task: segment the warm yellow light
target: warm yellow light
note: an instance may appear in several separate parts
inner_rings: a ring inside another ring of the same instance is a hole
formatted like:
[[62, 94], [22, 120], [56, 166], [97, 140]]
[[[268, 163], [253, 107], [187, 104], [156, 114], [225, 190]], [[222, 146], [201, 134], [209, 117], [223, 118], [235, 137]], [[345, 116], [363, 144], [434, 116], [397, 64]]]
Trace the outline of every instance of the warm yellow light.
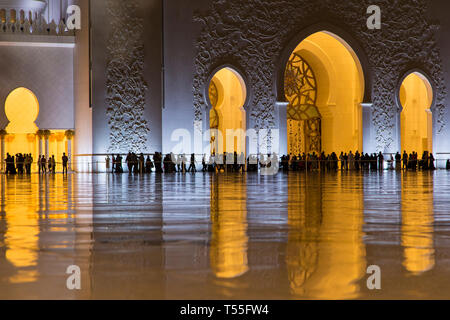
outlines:
[[217, 128], [220, 132], [214, 141], [215, 145], [211, 147], [213, 152], [220, 153], [226, 152], [230, 153], [237, 152], [238, 154], [245, 153], [245, 144], [246, 114], [244, 108], [243, 109], [247, 95], [245, 83], [241, 76], [235, 71], [229, 68], [223, 68], [215, 74], [211, 85], [215, 85], [217, 92], [214, 108], [210, 115], [210, 124], [211, 128]]
[[402, 151], [412, 152], [413, 151], [418, 152], [420, 156], [425, 151], [432, 152], [432, 115], [430, 109], [433, 98], [433, 94], [431, 85], [427, 79], [422, 75], [418, 73], [411, 73], [403, 82], [400, 91], [400, 99], [403, 109], [401, 116], [401, 135]]
[[[362, 151], [362, 112], [361, 105], [363, 101], [365, 84], [362, 66], [356, 54], [348, 44], [341, 37], [323, 30], [311, 35], [299, 44], [293, 53], [297, 53], [309, 64], [315, 75], [317, 83], [317, 106], [321, 116], [322, 128], [322, 150], [328, 153], [343, 151]], [[298, 125], [288, 123], [289, 131], [289, 150], [296, 154], [298, 148], [306, 149], [302, 140], [299, 144], [291, 140], [305, 139], [298, 129]]]
[[29, 90], [25, 88], [18, 88], [11, 92], [6, 99], [5, 108], [5, 112], [7, 117], [10, 122], [6, 129], [9, 134], [17, 134], [15, 133], [25, 134], [36, 133], [37, 129], [38, 129], [35, 123], [39, 113], [39, 104], [35, 95]]
[[215, 180], [211, 181], [211, 210], [212, 236], [210, 250], [210, 262], [212, 270], [215, 276], [220, 279], [231, 279], [239, 277], [248, 272], [248, 260], [247, 211], [246, 202], [247, 192], [245, 182], [245, 177], [236, 177], [229, 181]]

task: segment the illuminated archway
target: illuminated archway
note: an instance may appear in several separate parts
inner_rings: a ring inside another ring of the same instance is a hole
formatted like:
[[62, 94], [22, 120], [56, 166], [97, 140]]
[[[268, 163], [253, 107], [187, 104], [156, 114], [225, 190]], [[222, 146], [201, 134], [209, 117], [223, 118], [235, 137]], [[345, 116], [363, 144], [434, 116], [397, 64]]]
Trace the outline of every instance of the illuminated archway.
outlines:
[[[365, 86], [363, 69], [356, 54], [347, 42], [335, 34], [325, 31], [320, 31], [313, 34], [303, 40], [292, 53], [285, 69], [284, 89], [285, 97], [289, 103], [287, 115], [288, 123], [288, 153], [295, 154], [306, 152], [317, 152], [324, 151], [328, 153], [342, 151], [361, 151], [363, 147], [362, 113], [361, 106], [364, 98]], [[299, 110], [308, 117], [305, 119], [299, 119], [293, 116]]]
[[6, 138], [6, 152], [12, 155], [20, 153], [25, 154], [29, 153], [35, 155], [37, 146], [36, 135], [38, 128], [35, 122], [39, 114], [39, 103], [37, 98], [31, 90], [21, 87], [12, 91], [8, 96], [5, 103], [5, 112], [9, 122], [6, 131], [8, 134]]
[[239, 154], [247, 152], [245, 143], [246, 139], [246, 113], [244, 109], [244, 105], [247, 97], [247, 92], [245, 83], [242, 77], [238, 72], [231, 68], [225, 67], [215, 73], [209, 85], [209, 100], [211, 107], [209, 116], [210, 120], [211, 138], [211, 153], [221, 154], [226, 152], [231, 153], [235, 152]]
[[432, 115], [431, 108], [433, 101], [433, 90], [428, 78], [419, 72], [410, 72], [404, 79], [401, 85], [399, 95], [400, 103], [402, 107], [401, 118], [401, 143], [402, 151], [406, 151], [410, 153], [414, 151], [421, 155], [424, 151], [433, 152], [433, 142]]

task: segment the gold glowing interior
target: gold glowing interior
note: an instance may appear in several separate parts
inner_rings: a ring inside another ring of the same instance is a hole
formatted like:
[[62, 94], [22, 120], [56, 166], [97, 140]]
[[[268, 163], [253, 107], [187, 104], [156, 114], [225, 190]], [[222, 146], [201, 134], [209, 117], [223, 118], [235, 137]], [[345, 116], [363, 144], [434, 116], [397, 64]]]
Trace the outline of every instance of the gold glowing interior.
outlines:
[[401, 86], [400, 93], [400, 101], [403, 108], [401, 115], [401, 139], [402, 151], [406, 151], [410, 153], [413, 151], [418, 152], [420, 157], [424, 151], [432, 152], [433, 145], [432, 132], [432, 114], [430, 108], [432, 104], [433, 97], [433, 93], [431, 85], [427, 79], [422, 75], [418, 73], [412, 73], [406, 77]]

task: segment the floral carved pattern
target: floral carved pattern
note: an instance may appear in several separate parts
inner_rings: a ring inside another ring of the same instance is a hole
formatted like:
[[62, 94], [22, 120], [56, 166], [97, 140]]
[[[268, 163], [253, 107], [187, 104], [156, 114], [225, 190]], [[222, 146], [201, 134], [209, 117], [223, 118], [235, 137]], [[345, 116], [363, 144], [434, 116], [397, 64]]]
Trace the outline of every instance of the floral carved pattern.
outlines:
[[437, 125], [436, 132], [441, 133], [446, 125], [444, 116], [447, 91], [444, 83], [442, 61], [437, 39], [438, 26], [427, 20], [428, 0], [377, 0], [382, 12], [382, 30], [368, 30], [366, 10], [374, 1], [364, 0], [348, 0], [344, 1], [328, 0], [313, 1], [301, 0], [212, 0], [208, 10], [197, 13], [194, 18], [200, 25], [202, 29], [196, 44], [195, 72], [193, 86], [195, 121], [200, 122], [205, 106], [204, 90], [211, 72], [218, 65], [225, 63], [233, 64], [245, 71], [252, 97], [248, 107], [248, 114], [255, 129], [271, 129], [276, 127], [276, 98], [274, 80], [280, 68], [286, 68], [277, 64], [289, 42], [304, 29], [320, 22], [327, 22], [344, 30], [358, 42], [367, 57], [372, 79], [372, 101], [363, 101], [373, 103], [372, 122], [374, 128], [376, 148], [381, 152], [395, 146], [397, 124], [395, 120], [399, 111], [396, 95], [399, 80], [408, 69], [420, 67], [431, 77], [435, 88], [436, 102], [433, 110]]
[[145, 95], [148, 88], [144, 78], [144, 54], [143, 35], [144, 31], [143, 20], [137, 17], [138, 7], [136, 0], [107, 0], [107, 11], [110, 17], [111, 30], [108, 45], [107, 79], [106, 83], [107, 89], [107, 113], [110, 130], [109, 152], [126, 152], [130, 151], [141, 152], [147, 150], [147, 139], [149, 132], [148, 124], [144, 114], [145, 108]]

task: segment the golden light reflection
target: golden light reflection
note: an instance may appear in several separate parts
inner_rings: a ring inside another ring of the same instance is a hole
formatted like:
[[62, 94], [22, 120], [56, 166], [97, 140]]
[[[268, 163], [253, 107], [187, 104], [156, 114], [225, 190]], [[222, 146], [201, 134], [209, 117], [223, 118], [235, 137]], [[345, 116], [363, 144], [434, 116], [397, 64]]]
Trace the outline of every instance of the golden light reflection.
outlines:
[[[8, 179], [4, 176], [0, 177], [4, 182], [1, 187], [6, 189], [2, 194], [2, 202], [4, 206], [6, 221], [6, 236], [5, 234], [6, 259], [17, 269], [17, 273], [10, 277], [9, 281], [12, 283], [24, 283], [37, 281], [38, 273], [37, 268], [39, 232], [38, 216], [39, 205], [36, 199], [33, 195], [39, 192], [39, 187], [35, 184], [28, 183], [23, 184], [19, 179]], [[24, 197], [24, 193], [31, 196]]]
[[[305, 190], [299, 191], [304, 193], [305, 199], [301, 200], [295, 186], [298, 182], [290, 180], [297, 178], [289, 176], [292, 194], [289, 190], [290, 198], [296, 202], [300, 202], [300, 206], [291, 203], [289, 211], [289, 221], [291, 229], [289, 240], [287, 262], [291, 288], [292, 292], [298, 296], [319, 299], [352, 299], [358, 296], [360, 289], [357, 282], [365, 275], [365, 247], [363, 241], [363, 196], [361, 187], [358, 192], [352, 188], [355, 184], [361, 184], [362, 176], [339, 176], [335, 186], [334, 192], [322, 192], [321, 187], [327, 183], [321, 179], [337, 179], [329, 176], [312, 175], [307, 177]], [[305, 239], [304, 244], [300, 244], [296, 241], [300, 238]]]
[[402, 193], [402, 245], [404, 249], [404, 255], [403, 266], [413, 275], [419, 275], [433, 269], [435, 265], [435, 256], [433, 235], [434, 213], [432, 176], [424, 175], [415, 175], [404, 174], [402, 184], [403, 184]]
[[286, 262], [288, 273], [288, 278], [292, 294], [298, 296], [306, 296], [305, 284], [311, 277], [317, 269], [319, 250], [319, 239], [318, 239], [322, 218], [322, 193], [320, 185], [305, 186], [305, 189], [301, 188], [303, 176], [297, 175], [290, 175], [288, 187], [288, 216], [289, 232], [286, 257]]
[[[1, 200], [2, 214], [4, 218], [4, 234], [3, 245], [5, 252], [4, 258], [13, 268], [12, 274], [8, 276], [9, 283], [13, 284], [37, 282], [40, 277], [39, 269], [41, 252], [42, 240], [46, 232], [63, 232], [67, 233], [69, 229], [65, 225], [72, 216], [70, 212], [73, 208], [72, 179], [61, 175], [53, 178], [45, 176], [34, 175], [27, 177], [9, 177], [1, 175]], [[42, 229], [41, 225], [44, 219], [49, 227], [56, 221], [55, 228]], [[65, 244], [52, 247], [64, 248], [70, 244]]]
[[212, 271], [217, 278], [226, 279], [236, 278], [243, 275], [249, 270], [247, 252], [248, 248], [247, 223], [247, 209], [246, 205], [247, 197], [245, 176], [231, 176], [228, 181], [221, 181], [228, 178], [221, 176], [211, 176], [211, 211], [212, 233], [210, 249], [210, 263]]

